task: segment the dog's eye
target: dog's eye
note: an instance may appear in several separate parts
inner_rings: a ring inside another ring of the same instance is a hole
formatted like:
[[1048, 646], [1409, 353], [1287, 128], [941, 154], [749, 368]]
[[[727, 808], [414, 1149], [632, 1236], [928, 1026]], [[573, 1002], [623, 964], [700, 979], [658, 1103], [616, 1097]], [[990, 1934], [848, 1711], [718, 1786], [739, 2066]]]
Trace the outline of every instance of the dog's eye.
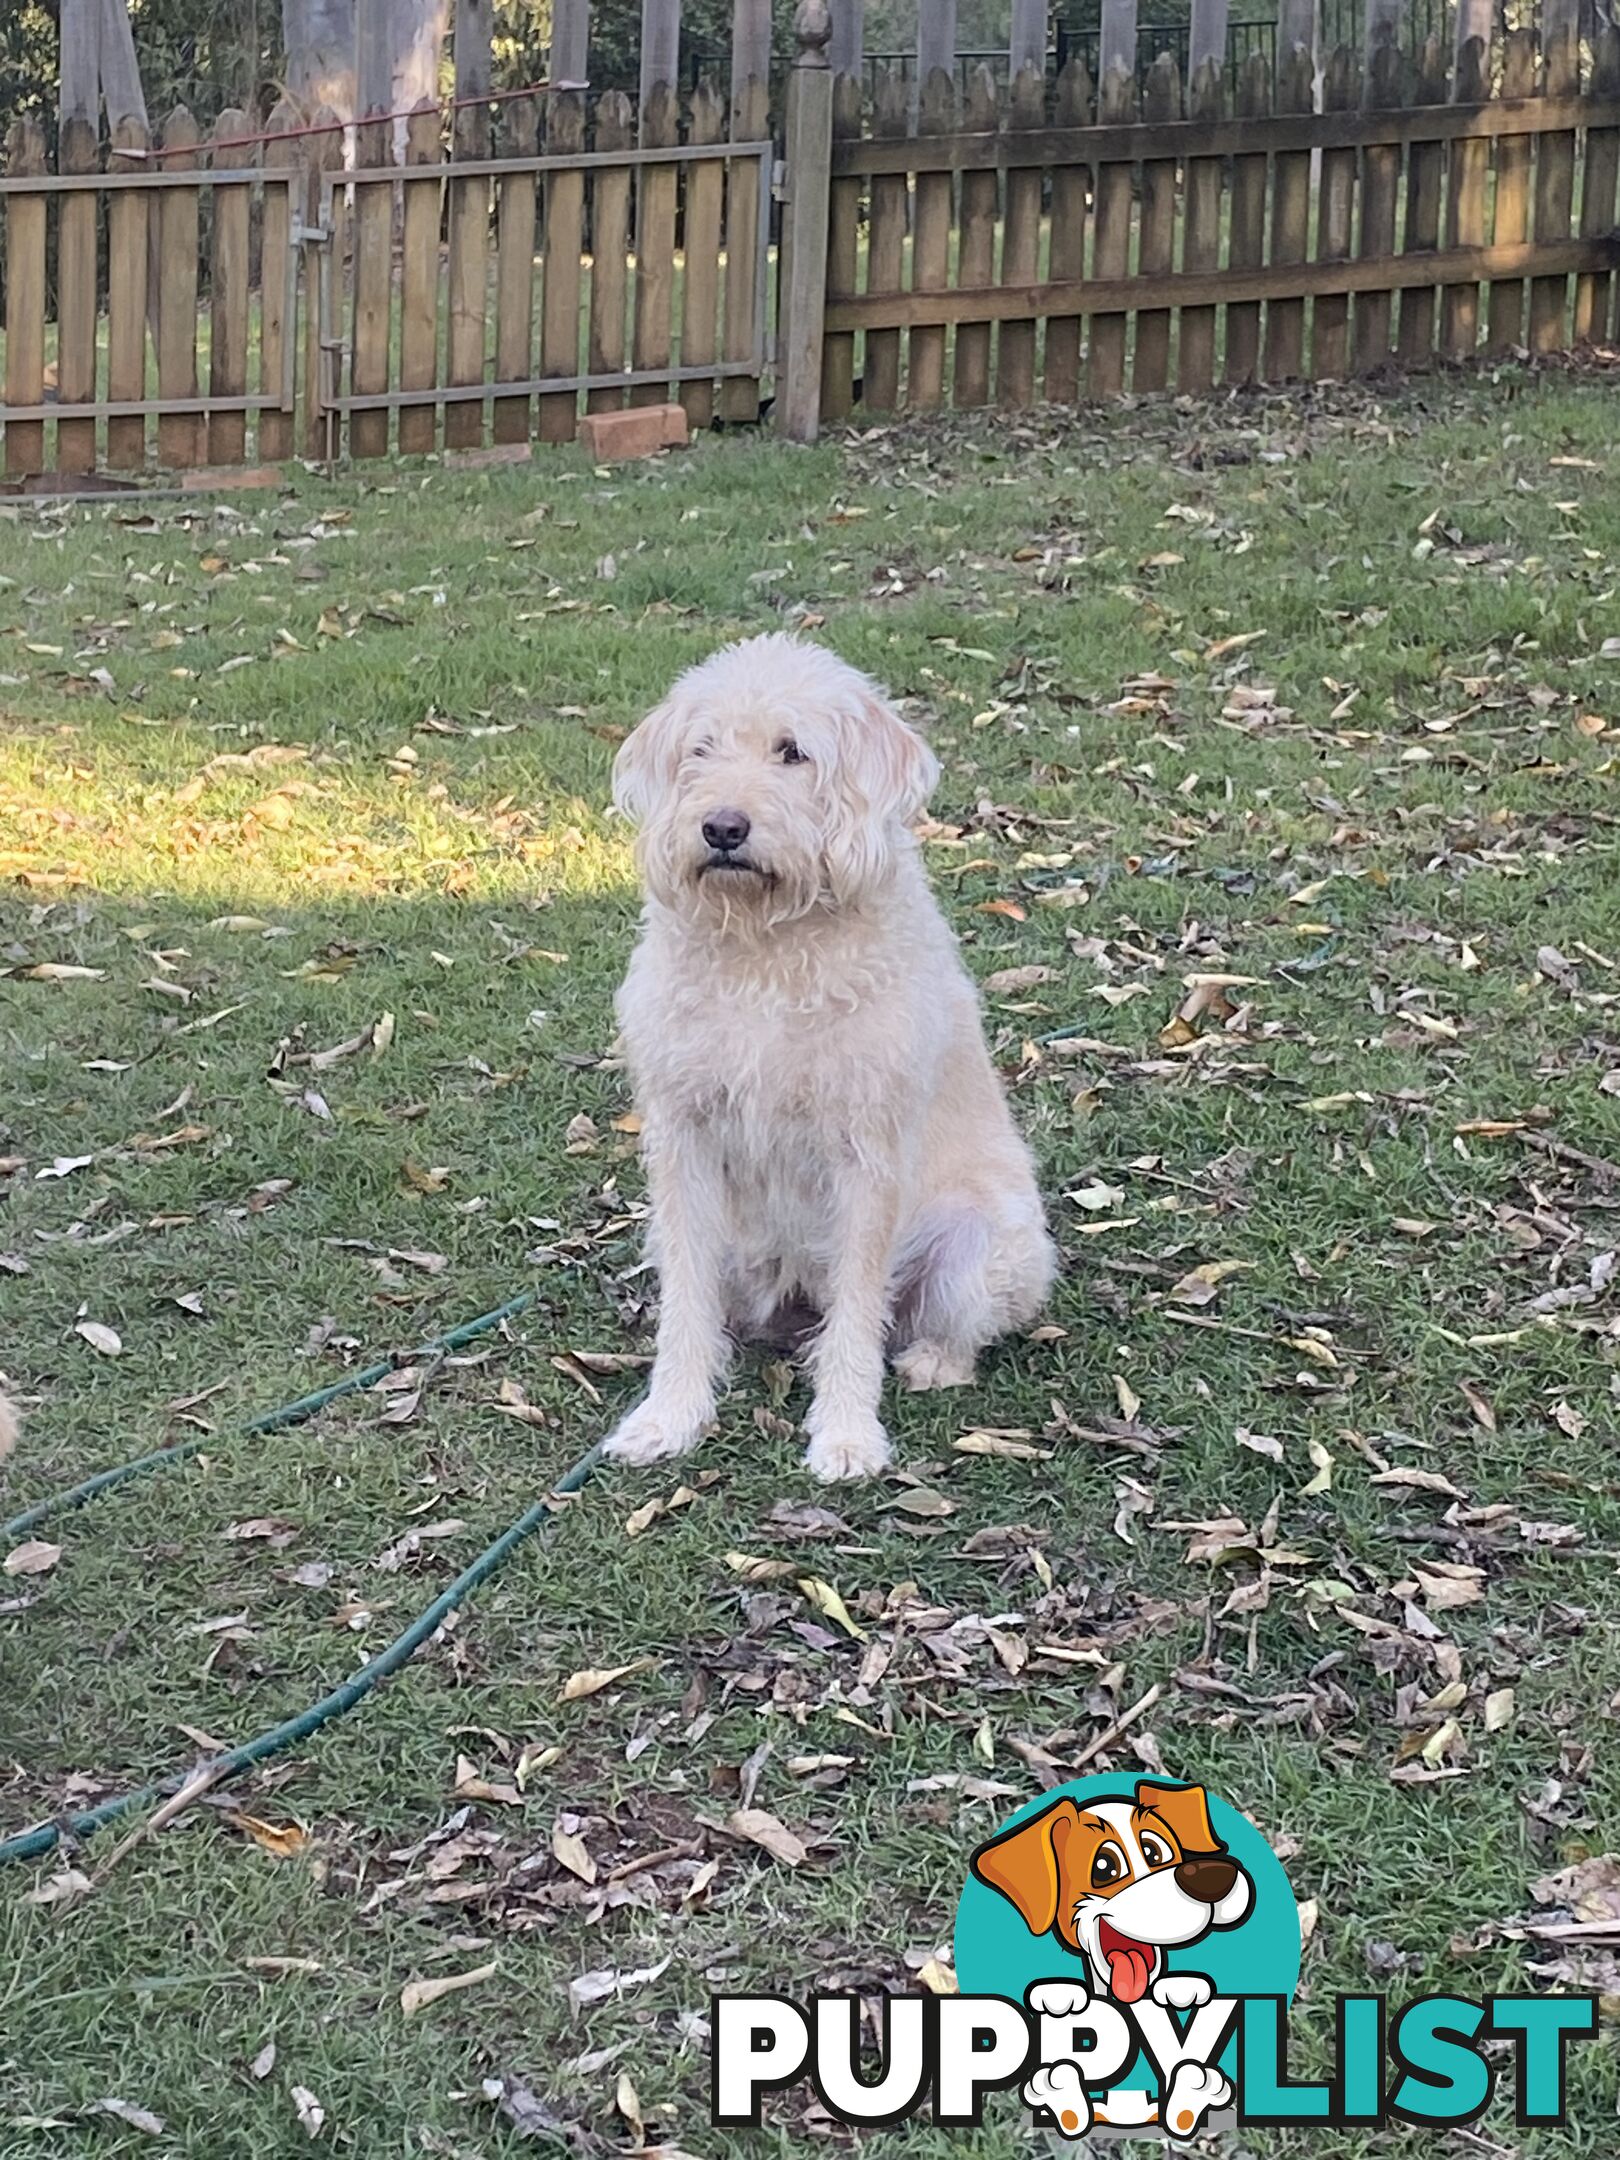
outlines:
[[1100, 1847], [1093, 1859], [1090, 1875], [1091, 1887], [1098, 1889], [1110, 1887], [1124, 1879], [1127, 1872], [1123, 1855], [1117, 1846], [1109, 1844]]
[[1160, 1868], [1172, 1863], [1174, 1855], [1162, 1841], [1151, 1835], [1144, 1835], [1140, 1841], [1144, 1859], [1150, 1868]]
[[706, 758], [710, 753], [710, 745], [704, 741], [691, 746], [688, 754], [693, 758], [698, 759]]
[[793, 738], [785, 738], [778, 746], [778, 754], [783, 765], [794, 766], [811, 762]]

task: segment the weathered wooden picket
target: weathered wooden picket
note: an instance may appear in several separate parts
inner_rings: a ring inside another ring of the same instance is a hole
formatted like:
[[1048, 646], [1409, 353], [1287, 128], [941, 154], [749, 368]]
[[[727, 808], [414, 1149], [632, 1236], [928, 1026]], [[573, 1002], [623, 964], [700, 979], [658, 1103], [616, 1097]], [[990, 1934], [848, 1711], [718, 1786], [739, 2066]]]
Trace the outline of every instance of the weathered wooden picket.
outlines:
[[1232, 78], [1225, 0], [1192, 0], [1186, 84], [1167, 52], [1138, 80], [1136, 0], [1104, 0], [1098, 84], [1078, 58], [1047, 74], [1047, 0], [1015, 0], [1005, 82], [981, 69], [958, 86], [952, 0], [921, 6], [917, 67], [866, 76], [859, 0], [798, 0], [796, 55], [781, 112], [771, 114], [771, 0], [735, 0], [730, 80], [688, 82], [680, 61], [680, 0], [644, 0], [640, 94], [590, 95], [590, 0], [554, 0], [551, 80], [533, 91], [490, 95], [487, 0], [458, 0], [456, 95], [449, 110], [373, 116], [348, 134], [327, 115], [223, 113], [206, 140], [183, 108], [156, 135], [125, 121], [101, 150], [87, 121], [63, 126], [58, 172], [49, 172], [37, 120], [13, 125], [0, 192], [5, 222], [4, 362], [0, 410], [7, 473], [133, 471], [346, 455], [360, 458], [571, 440], [582, 412], [679, 395], [694, 423], [754, 421], [770, 388], [782, 431], [800, 438], [854, 413], [1032, 403], [1376, 371], [1609, 339], [1615, 329], [1620, 118], [1620, 33], [1605, 25], [1583, 39], [1579, 0], [1543, 0], [1540, 28], [1493, 37], [1493, 0], [1457, 0], [1454, 48], [1401, 40], [1398, 0], [1365, 0], [1366, 47], [1317, 52], [1318, 0], [1280, 0], [1276, 71], [1256, 52]]

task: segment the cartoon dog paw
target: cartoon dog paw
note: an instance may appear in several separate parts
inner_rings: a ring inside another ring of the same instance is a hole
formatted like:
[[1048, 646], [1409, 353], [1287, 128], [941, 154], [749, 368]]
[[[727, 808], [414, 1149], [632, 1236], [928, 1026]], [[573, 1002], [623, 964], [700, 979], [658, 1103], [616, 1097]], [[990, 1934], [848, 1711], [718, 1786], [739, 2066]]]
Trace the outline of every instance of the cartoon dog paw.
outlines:
[[1082, 1981], [1043, 1982], [1033, 1985], [1026, 1993], [1026, 2004], [1035, 2015], [1056, 2018], [1078, 2017], [1089, 2008], [1092, 1999], [1088, 1986]]
[[1198, 2010], [1213, 1999], [1214, 1990], [1211, 1981], [1204, 1975], [1190, 1972], [1178, 1973], [1163, 1974], [1150, 1989], [1151, 2001], [1163, 2008], [1178, 2011]]
[[1162, 2109], [1162, 2125], [1168, 2137], [1178, 2143], [1196, 2135], [1210, 2113], [1230, 2105], [1234, 2088], [1218, 2070], [1191, 2062], [1183, 2062], [1176, 2068], [1164, 2097]]
[[[1093, 2113], [1090, 2098], [1084, 2086], [1078, 2065], [1072, 2062], [1062, 2062], [1036, 2071], [1022, 2087], [1022, 2099], [1031, 2109], [1048, 2109], [1061, 2135], [1073, 2139], [1085, 2135], [1093, 2127]], [[1068, 1994], [1067, 1990], [1057, 1989], [1052, 1992]]]

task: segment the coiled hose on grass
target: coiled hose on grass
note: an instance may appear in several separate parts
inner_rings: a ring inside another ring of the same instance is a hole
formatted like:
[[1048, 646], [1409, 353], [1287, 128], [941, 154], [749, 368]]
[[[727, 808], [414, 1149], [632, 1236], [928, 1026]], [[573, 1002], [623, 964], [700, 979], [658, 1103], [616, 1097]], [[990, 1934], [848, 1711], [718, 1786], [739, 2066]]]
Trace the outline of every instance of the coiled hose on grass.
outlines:
[[[337, 1688], [310, 1707], [206, 1763], [206, 1790], [292, 1747], [350, 1711], [376, 1687], [406, 1664], [446, 1619], [498, 1570], [512, 1552], [556, 1514], [556, 1502], [582, 1489], [603, 1455], [599, 1443], [572, 1465], [546, 1497], [533, 1504], [462, 1571], [384, 1650]], [[269, 1433], [305, 1420], [338, 1398], [372, 1385], [416, 1357], [450, 1352], [534, 1304], [533, 1294], [525, 1294], [409, 1353], [402, 1353], [249, 1422], [242, 1430], [247, 1435]], [[135, 1812], [150, 1809], [182, 1790], [198, 1773], [178, 1773], [78, 1814], [39, 1825], [0, 1842], [0, 1863], [38, 1858], [56, 1847], [65, 1835], [81, 1839]], [[81, 1505], [132, 1478], [185, 1458], [208, 1443], [202, 1440], [150, 1454], [99, 1474], [60, 1494], [47, 1498], [0, 1527], [0, 1543], [8, 1544], [56, 1512]]]

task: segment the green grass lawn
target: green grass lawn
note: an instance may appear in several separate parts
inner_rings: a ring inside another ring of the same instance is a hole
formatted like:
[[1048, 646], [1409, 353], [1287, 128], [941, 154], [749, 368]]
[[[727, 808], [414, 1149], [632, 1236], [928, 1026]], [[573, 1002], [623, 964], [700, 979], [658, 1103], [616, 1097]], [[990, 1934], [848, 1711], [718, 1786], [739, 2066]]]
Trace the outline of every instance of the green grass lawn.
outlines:
[[[678, 668], [728, 636], [797, 621], [914, 701], [944, 759], [927, 856], [964, 944], [1066, 1258], [1047, 1325], [989, 1357], [973, 1392], [891, 1401], [898, 1467], [869, 1489], [807, 1488], [795, 1375], [745, 1359], [681, 1504], [632, 1529], [683, 1477], [608, 1470], [393, 1682], [350, 1718], [107, 1866], [114, 1839], [0, 1876], [0, 2152], [24, 2160], [171, 2153], [211, 2160], [311, 2149], [379, 2155], [636, 2150], [797, 2153], [830, 2128], [794, 2093], [749, 2137], [709, 2129], [703, 2020], [712, 1990], [905, 1987], [948, 1947], [968, 1850], [1155, 1685], [1163, 1691], [1106, 1760], [1208, 1781], [1267, 1830], [1309, 1907], [1300, 2075], [1326, 2061], [1335, 1993], [1521, 1990], [1548, 1976], [1620, 1995], [1614, 1952], [1506, 1932], [1563, 1913], [1544, 1878], [1617, 1842], [1616, 1206], [1620, 1206], [1620, 879], [1616, 875], [1620, 485], [1612, 382], [1511, 372], [1463, 384], [898, 427], [804, 453], [733, 437], [608, 475], [567, 452], [483, 476], [389, 467], [282, 497], [35, 513], [0, 523], [1, 1365], [29, 1416], [0, 1512], [165, 1441], [210, 1437], [203, 1455], [54, 1524], [55, 1565], [0, 1578], [0, 1834], [117, 1793], [286, 1716], [357, 1669], [614, 1419], [650, 1343], [640, 1176], [610, 1004], [637, 910], [623, 828], [604, 812], [612, 748]], [[539, 1305], [502, 1335], [296, 1430], [245, 1444], [236, 1422], [528, 1288]], [[1575, 2052], [1572, 2127], [1518, 2132], [1502, 2108], [1442, 2147], [1459, 2155], [1611, 2153], [1617, 2077], [1610, 2043]], [[1434, 2138], [1253, 2132], [1227, 2152], [1414, 2152]], [[745, 1803], [772, 1813], [808, 1848], [793, 1866], [727, 1829]], [[869, 2139], [879, 2156], [963, 2149], [922, 2125]], [[971, 2145], [990, 2156], [1029, 2148], [1010, 2104]], [[495, 1968], [407, 2019], [403, 1987]], [[811, 1607], [797, 1579], [832, 1584], [864, 1640]], [[95, 2109], [110, 2096], [163, 2119], [161, 2135]], [[1023, 1453], [964, 1452], [982, 1431], [1022, 1435]], [[621, 1667], [608, 1686], [565, 1701], [571, 1674]]]

